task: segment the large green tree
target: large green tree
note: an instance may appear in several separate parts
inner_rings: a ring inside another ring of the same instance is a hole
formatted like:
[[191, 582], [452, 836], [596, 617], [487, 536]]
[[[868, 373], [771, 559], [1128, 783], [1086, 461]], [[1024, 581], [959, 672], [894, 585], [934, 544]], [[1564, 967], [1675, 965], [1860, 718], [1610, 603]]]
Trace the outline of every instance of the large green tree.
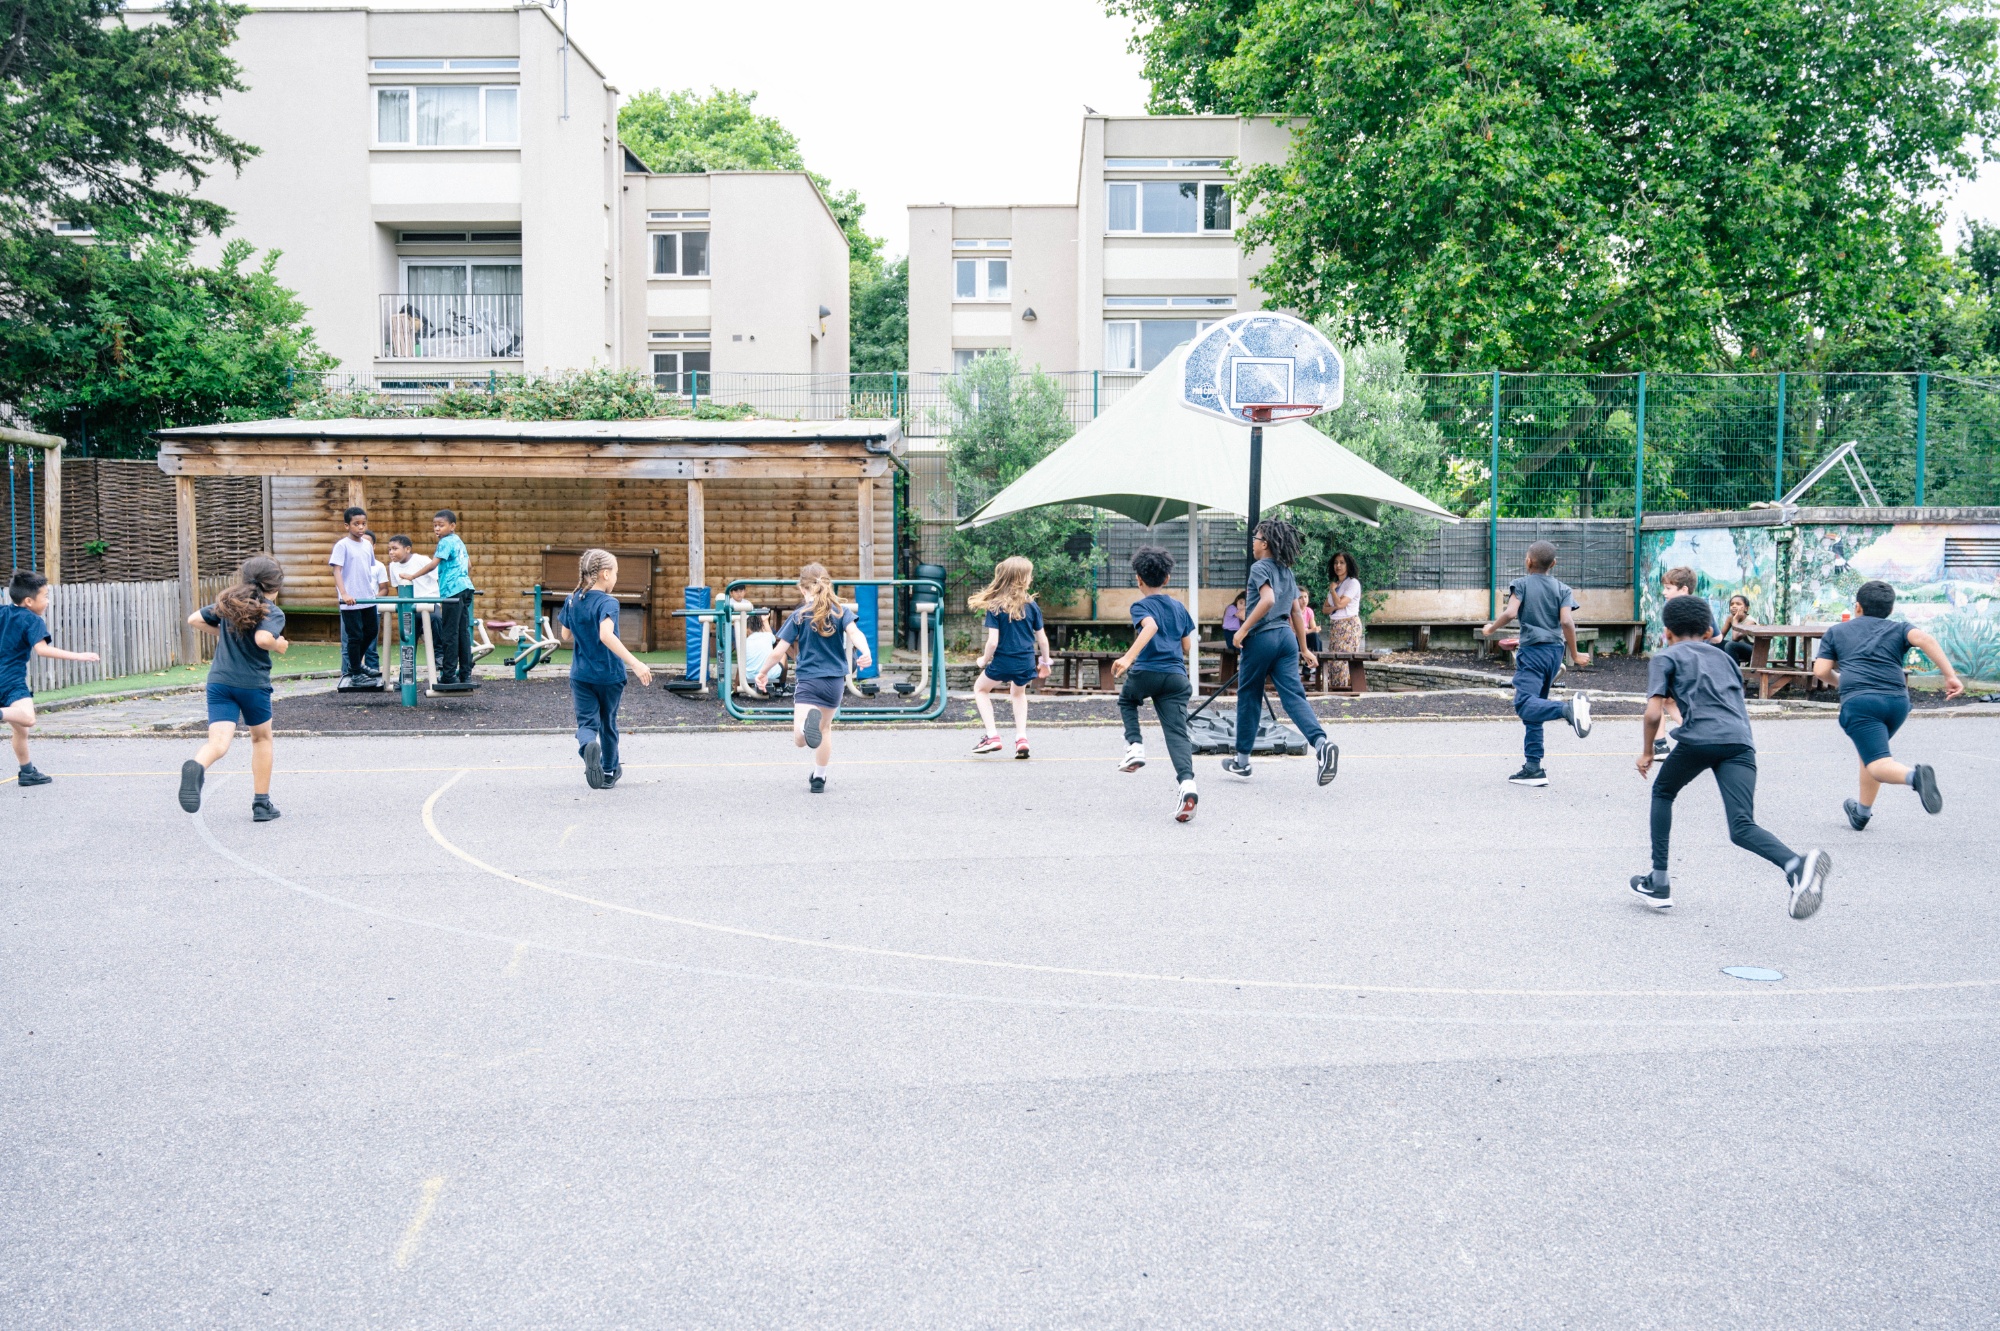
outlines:
[[855, 373], [885, 373], [908, 368], [908, 259], [904, 258], [881, 267], [879, 274], [854, 287], [850, 344], [850, 369]]
[[1401, 332], [1417, 368], [1696, 368], [1776, 362], [1829, 364], [1851, 346], [1896, 343], [1882, 322], [1952, 282], [1938, 239], [1938, 196], [1982, 159], [2000, 124], [1993, 55], [1996, 25], [1984, 0], [1618, 0], [1108, 0], [1112, 10], [1134, 16], [1157, 111], [1271, 113], [1294, 117], [1288, 159], [1241, 172], [1245, 242], [1268, 247], [1260, 284], [1278, 303], [1342, 319], [1349, 333]]

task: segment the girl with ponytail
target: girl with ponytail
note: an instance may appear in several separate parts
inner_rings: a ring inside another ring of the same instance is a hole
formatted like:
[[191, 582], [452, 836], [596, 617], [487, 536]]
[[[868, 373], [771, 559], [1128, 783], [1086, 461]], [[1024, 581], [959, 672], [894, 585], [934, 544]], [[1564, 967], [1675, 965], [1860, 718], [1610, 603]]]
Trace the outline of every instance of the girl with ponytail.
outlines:
[[1003, 747], [996, 728], [993, 692], [1005, 687], [1015, 722], [1015, 759], [1026, 760], [1031, 756], [1027, 733], [1027, 684], [1050, 673], [1052, 654], [1040, 611], [1031, 594], [1033, 564], [1025, 557], [1013, 556], [999, 562], [987, 587], [968, 598], [968, 608], [985, 612], [985, 642], [978, 663], [982, 669], [974, 681], [974, 701], [984, 729], [972, 752], [979, 754], [998, 752]]
[[199, 812], [206, 771], [229, 751], [238, 723], [249, 727], [252, 742], [253, 820], [262, 823], [280, 817], [269, 796], [274, 757], [270, 652], [285, 653], [290, 645], [282, 635], [286, 617], [274, 602], [283, 585], [284, 570], [275, 558], [260, 553], [242, 564], [237, 583], [222, 592], [213, 605], [196, 610], [186, 622], [216, 638], [214, 657], [206, 681], [209, 736], [194, 758], [183, 763], [179, 805], [189, 813]]
[[1251, 776], [1250, 755], [1255, 743], [1267, 680], [1277, 689], [1283, 707], [1315, 752], [1318, 784], [1326, 787], [1337, 773], [1338, 754], [1306, 697], [1300, 674], [1301, 663], [1309, 670], [1317, 665], [1317, 655], [1306, 645], [1299, 589], [1292, 567], [1302, 549], [1300, 534], [1290, 523], [1277, 519], [1259, 521], [1252, 535], [1253, 564], [1247, 582], [1247, 611], [1232, 640], [1240, 651], [1234, 755], [1223, 762], [1224, 771], [1243, 780]]
[[621, 772], [617, 721], [628, 669], [648, 687], [653, 678], [649, 667], [633, 655], [618, 636], [620, 606], [611, 592], [617, 581], [618, 561], [609, 551], [593, 547], [580, 555], [577, 587], [566, 599], [557, 617], [559, 638], [572, 646], [570, 683], [576, 720], [576, 737], [588, 785], [595, 790], [614, 786]]
[[828, 569], [815, 561], [802, 567], [797, 582], [802, 602], [786, 620], [756, 676], [754, 687], [762, 693], [772, 672], [781, 668], [789, 652], [798, 655], [794, 696], [795, 746], [814, 750], [814, 763], [809, 778], [810, 793], [823, 793], [831, 754], [831, 731], [848, 674], [848, 647], [855, 649], [857, 668], [865, 669], [872, 661], [866, 638], [857, 627], [855, 613], [840, 602]]

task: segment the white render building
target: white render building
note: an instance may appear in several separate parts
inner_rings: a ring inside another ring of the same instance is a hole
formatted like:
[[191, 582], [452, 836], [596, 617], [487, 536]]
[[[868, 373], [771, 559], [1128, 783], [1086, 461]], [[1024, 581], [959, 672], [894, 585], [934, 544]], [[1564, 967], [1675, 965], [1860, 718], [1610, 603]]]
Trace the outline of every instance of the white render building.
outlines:
[[1111, 375], [1144, 373], [1214, 319], [1264, 304], [1250, 279], [1262, 261], [1244, 253], [1235, 236], [1238, 214], [1227, 185], [1239, 166], [1282, 160], [1288, 148], [1287, 130], [1267, 116], [1088, 116], [1084, 119], [1074, 204], [969, 206], [942, 204], [910, 207], [910, 370], [915, 374], [960, 370], [982, 351], [1010, 347], [1024, 363], [1048, 370], [1097, 370]]

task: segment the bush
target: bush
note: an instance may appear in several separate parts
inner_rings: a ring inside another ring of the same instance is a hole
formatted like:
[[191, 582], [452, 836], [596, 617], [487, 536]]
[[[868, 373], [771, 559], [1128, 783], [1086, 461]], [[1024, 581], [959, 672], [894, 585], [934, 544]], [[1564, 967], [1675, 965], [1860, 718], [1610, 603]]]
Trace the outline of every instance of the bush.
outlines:
[[706, 400], [692, 406], [687, 399], [659, 396], [649, 376], [635, 369], [596, 367], [550, 375], [501, 374], [485, 384], [461, 385], [439, 392], [430, 402], [410, 403], [368, 388], [334, 388], [301, 402], [293, 415], [307, 420], [346, 417], [407, 417], [532, 420], [618, 420], [671, 418], [713, 420], [751, 419], [755, 413], [749, 405], [720, 405]]

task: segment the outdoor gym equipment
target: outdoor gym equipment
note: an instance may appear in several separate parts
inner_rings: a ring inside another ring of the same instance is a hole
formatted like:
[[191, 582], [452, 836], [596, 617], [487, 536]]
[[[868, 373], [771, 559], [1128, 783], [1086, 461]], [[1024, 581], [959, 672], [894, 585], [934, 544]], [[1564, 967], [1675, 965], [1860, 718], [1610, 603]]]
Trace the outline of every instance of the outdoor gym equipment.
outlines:
[[437, 685], [431, 615], [417, 616], [416, 607], [443, 605], [447, 598], [439, 597], [420, 598], [415, 596], [413, 587], [405, 585], [396, 589], [397, 595], [389, 598], [367, 598], [358, 603], [394, 607], [396, 614], [399, 645], [399, 685], [401, 706], [414, 707], [417, 702], [416, 647], [417, 623], [421, 619], [425, 653], [425, 662], [430, 684], [427, 693], [463, 691], [449, 686], [441, 687]]
[[[878, 668], [869, 678], [859, 678], [850, 653], [847, 685], [848, 693], [865, 701], [841, 706], [838, 713], [843, 720], [896, 719], [930, 720], [942, 714], [947, 704], [942, 624], [943, 586], [936, 579], [834, 579], [836, 589], [913, 588], [918, 608], [919, 661], [917, 679], [892, 679], [878, 673], [882, 663], [879, 641], [870, 645]], [[738, 608], [735, 592], [746, 587], [794, 588], [792, 579], [737, 579], [726, 586], [718, 606], [678, 612], [703, 625], [718, 623], [728, 630], [720, 634], [720, 693], [729, 716], [742, 720], [792, 720], [793, 709], [789, 702], [747, 706], [738, 701], [734, 686], [737, 637], [732, 620], [758, 611], [756, 607]], [[881, 696], [885, 678], [894, 697], [911, 701], [898, 704], [868, 702]], [[704, 646], [700, 680], [708, 678], [706, 642], [712, 636], [703, 631]]]
[[[559, 636], [546, 614], [539, 616], [539, 624], [526, 624], [509, 621], [490, 621], [488, 628], [500, 628], [503, 640], [514, 646], [515, 652], [501, 663], [512, 668], [517, 681], [526, 679], [534, 667], [550, 660], [560, 645]], [[538, 584], [528, 592], [531, 606], [538, 610], [543, 604], [543, 587]]]
[[[1239, 677], [1240, 671], [1222, 684], [1188, 716], [1188, 729], [1196, 753], [1230, 753], [1236, 750], [1236, 720], [1233, 709], [1207, 714], [1208, 710]], [[1308, 747], [1303, 735], [1277, 715], [1269, 694], [1263, 698], [1264, 710], [1252, 748], [1252, 752], [1267, 752], [1277, 755], [1306, 752]]]

